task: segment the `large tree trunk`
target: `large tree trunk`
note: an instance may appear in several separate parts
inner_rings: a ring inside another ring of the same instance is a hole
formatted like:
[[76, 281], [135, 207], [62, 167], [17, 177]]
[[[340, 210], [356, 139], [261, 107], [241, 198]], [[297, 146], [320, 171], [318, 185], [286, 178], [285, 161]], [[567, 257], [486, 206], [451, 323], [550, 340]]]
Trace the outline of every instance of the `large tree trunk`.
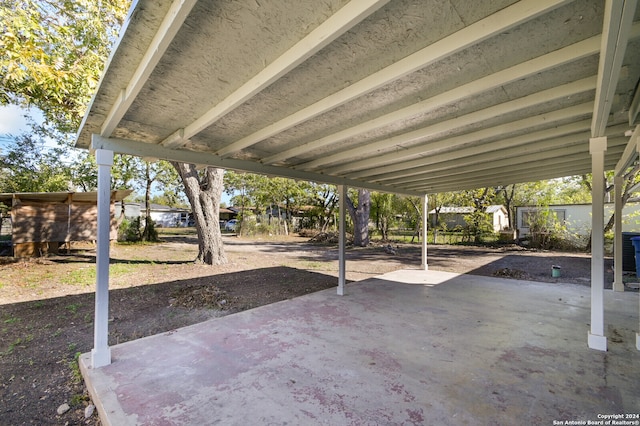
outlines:
[[201, 182], [195, 164], [189, 164], [172, 162], [182, 179], [187, 197], [190, 203], [198, 236], [199, 252], [195, 262], [211, 265], [218, 265], [227, 263], [223, 245], [219, 221], [219, 210], [223, 187], [223, 170], [211, 167], [206, 168]]
[[346, 203], [349, 213], [354, 224], [354, 246], [366, 247], [369, 243], [369, 234], [368, 225], [370, 213], [371, 201], [370, 192], [365, 189], [358, 189], [358, 203], [357, 208], [349, 197], [346, 197]]

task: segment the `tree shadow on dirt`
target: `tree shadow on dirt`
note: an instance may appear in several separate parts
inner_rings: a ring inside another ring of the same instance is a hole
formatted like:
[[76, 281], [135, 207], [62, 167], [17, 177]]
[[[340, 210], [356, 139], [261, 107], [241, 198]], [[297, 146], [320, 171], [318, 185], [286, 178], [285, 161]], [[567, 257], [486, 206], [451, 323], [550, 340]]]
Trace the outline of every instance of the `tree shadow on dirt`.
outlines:
[[[109, 262], [111, 264], [121, 264], [144, 265], [170, 265], [193, 264], [195, 260], [164, 260], [142, 259], [122, 259], [114, 257], [110, 257]], [[49, 256], [43, 259], [48, 262], [64, 264], [72, 264], [79, 263], [96, 264], [96, 255], [84, 252], [66, 256], [63, 255]]]
[[[83, 392], [83, 385], [72, 368], [76, 354], [88, 352], [92, 349], [95, 293], [82, 294], [1, 305], [0, 317], [0, 417], [9, 424], [50, 424], [59, 405], [65, 401], [71, 401], [72, 411], [64, 416], [66, 420], [77, 415], [77, 424], [84, 423], [84, 400], [73, 396]], [[111, 290], [109, 300], [109, 344], [112, 345], [172, 330], [214, 318], [338, 286], [334, 276], [287, 267], [272, 267], [179, 280]]]

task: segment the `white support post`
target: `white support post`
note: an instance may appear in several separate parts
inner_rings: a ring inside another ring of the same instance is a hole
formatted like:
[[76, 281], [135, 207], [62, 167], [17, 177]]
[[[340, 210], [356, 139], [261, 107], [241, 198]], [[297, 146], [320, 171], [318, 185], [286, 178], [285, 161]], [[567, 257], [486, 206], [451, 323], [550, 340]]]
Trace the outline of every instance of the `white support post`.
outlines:
[[591, 247], [592, 251], [591, 264], [591, 327], [588, 337], [588, 344], [589, 348], [605, 351], [607, 350], [607, 339], [604, 333], [604, 210], [604, 156], [607, 149], [607, 137], [602, 137], [590, 138], [590, 152], [592, 159], [592, 242]]
[[98, 188], [97, 205], [98, 209], [97, 228], [96, 282], [95, 303], [94, 338], [94, 347], [91, 353], [91, 360], [92, 368], [97, 368], [111, 364], [111, 353], [108, 344], [109, 288], [109, 270], [110, 218], [111, 193], [110, 189], [111, 167], [113, 163], [113, 151], [98, 149], [95, 152], [98, 169]]
[[428, 195], [425, 194], [422, 198], [422, 231], [423, 235], [422, 242], [422, 260], [421, 269], [428, 270], [427, 248], [428, 226]]
[[345, 253], [346, 215], [346, 207], [347, 187], [344, 185], [338, 185], [339, 201], [339, 279], [337, 291], [337, 294], [341, 296], [345, 295], [346, 269]]
[[615, 176], [614, 179], [614, 241], [614, 275], [613, 290], [615, 291], [624, 292], [623, 273], [623, 252], [622, 229], [622, 198], [623, 176]]

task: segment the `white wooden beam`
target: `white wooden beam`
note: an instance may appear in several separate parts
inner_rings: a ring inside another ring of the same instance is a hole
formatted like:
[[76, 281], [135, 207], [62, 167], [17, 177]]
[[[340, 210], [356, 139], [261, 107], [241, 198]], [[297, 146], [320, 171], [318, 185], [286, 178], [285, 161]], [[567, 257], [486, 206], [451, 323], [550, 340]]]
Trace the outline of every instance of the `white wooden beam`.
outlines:
[[[511, 146], [505, 146], [501, 143], [489, 143], [435, 155], [428, 156], [406, 162], [395, 164], [397, 170], [392, 171], [372, 169], [367, 170], [367, 181], [383, 182], [388, 180], [427, 173], [435, 173], [446, 170], [460, 168], [482, 163], [494, 164], [496, 157], [500, 157], [499, 163], [506, 160], [520, 162], [522, 158], [526, 158], [530, 161], [548, 156], [550, 151], [559, 155], [561, 149], [565, 150], [570, 149], [567, 153], [586, 152], [586, 142], [590, 136], [588, 122], [583, 132], [550, 139], [540, 140], [535, 143], [515, 143]], [[620, 145], [620, 141], [625, 141], [624, 137], [610, 138], [610, 143]], [[344, 177], [353, 178], [363, 178], [359, 174], [355, 176], [348, 174]], [[508, 139], [518, 141], [518, 137]]]
[[629, 111], [629, 125], [631, 126], [640, 125], [640, 80], [635, 89], [635, 93], [630, 106]]
[[[524, 172], [535, 175], [541, 169], [547, 170], [557, 165], [574, 165], [579, 162], [588, 160], [585, 143], [575, 146], [555, 149], [535, 154], [490, 161], [475, 161], [471, 158], [457, 166], [452, 161], [444, 167], [437, 166], [432, 169], [426, 169], [420, 173], [388, 180], [380, 179], [367, 179], [373, 182], [405, 187], [415, 187], [430, 182], [445, 180], [451, 182], [457, 179], [467, 180], [484, 179], [492, 175], [502, 176]], [[610, 144], [609, 154], [619, 153], [622, 149], [622, 145], [613, 140], [609, 140]]]
[[630, 165], [637, 160], [640, 152], [640, 125], [637, 125], [634, 130], [631, 136], [623, 154], [617, 164], [615, 168], [615, 176], [622, 176]]
[[[460, 191], [459, 190], [505, 185], [516, 183], [529, 182], [558, 178], [568, 176], [586, 174], [591, 172], [591, 164], [590, 160], [581, 160], [578, 162], [573, 162], [568, 170], [566, 164], [558, 165], [551, 167], [546, 167], [535, 170], [527, 170], [505, 174], [497, 172], [493, 174], [488, 174], [480, 178], [470, 179], [461, 178], [453, 180], [442, 179], [425, 185], [417, 186], [411, 189], [426, 191], [430, 193], [443, 192]], [[615, 162], [611, 160], [605, 160], [605, 169], [613, 166]]]
[[[351, 170], [375, 167], [419, 156], [429, 155], [444, 151], [449, 151], [457, 147], [483, 140], [499, 137], [504, 134], [512, 132], [518, 132], [538, 126], [552, 126], [554, 122], [570, 119], [582, 120], [592, 113], [592, 103], [589, 102], [559, 110], [526, 118], [497, 126], [458, 136], [425, 143], [407, 148], [401, 147], [397, 142], [409, 137], [416, 136], [421, 133], [422, 129], [406, 134], [393, 137], [374, 143], [350, 149], [320, 158], [311, 162], [295, 166], [297, 169], [312, 170], [331, 163], [348, 164], [343, 169]], [[332, 173], [337, 167], [323, 167], [327, 173]], [[355, 161], [356, 158], [369, 157], [363, 160]]]
[[[530, 181], [536, 181], [546, 179], [538, 176], [548, 176], [548, 171], [553, 170], [557, 172], [561, 171], [564, 164], [567, 174], [560, 174], [555, 177], [575, 175], [574, 168], [588, 165], [589, 158], [587, 152], [582, 152], [555, 158], [549, 158], [539, 161], [531, 161], [527, 163], [514, 163], [513, 165], [493, 168], [483, 168], [479, 165], [458, 170], [452, 169], [424, 175], [394, 182], [389, 182], [390, 185], [403, 187], [419, 191], [426, 184], [441, 181], [451, 182], [488, 180], [493, 178], [502, 180], [506, 177], [523, 175], [531, 177]], [[609, 157], [622, 151], [622, 146], [609, 147], [608, 153]], [[607, 160], [607, 167], [616, 160]]]
[[289, 168], [270, 166], [253, 161], [222, 158], [211, 153], [191, 151], [180, 149], [172, 149], [158, 145], [120, 138], [104, 138], [94, 133], [92, 140], [91, 149], [107, 149], [115, 152], [142, 157], [150, 156], [165, 160], [196, 164], [232, 170], [244, 171], [266, 175], [279, 176], [303, 180], [328, 183], [338, 185], [345, 185], [368, 189], [375, 191], [421, 196], [422, 192], [409, 191], [391, 186], [374, 184], [323, 174], [296, 170]]
[[[477, 94], [489, 89], [500, 86], [507, 83], [504, 79], [509, 79], [506, 75], [501, 80], [493, 80], [496, 74], [491, 75], [468, 85], [461, 86], [442, 95], [447, 96], [453, 92], [459, 95], [454, 97], [460, 100], [471, 94]], [[379, 142], [374, 145], [367, 146], [367, 149], [359, 148], [355, 148], [350, 152], [355, 155], [359, 155], [358, 151], [372, 153], [381, 149], [387, 149], [391, 146], [399, 145], [401, 143], [406, 143], [406, 138], [420, 138], [425, 136], [423, 132], [417, 131], [403, 135], [402, 137], [396, 137], [397, 141], [391, 138]], [[298, 167], [309, 170], [340, 160], [343, 152], [338, 152], [331, 155], [326, 155], [317, 159], [298, 166]], [[526, 77], [532, 69], [536, 69], [540, 72], [537, 67], [522, 67], [521, 71], [528, 73], [526, 74], [519, 74], [514, 80]], [[489, 86], [485, 85], [485, 79], [492, 80]], [[432, 107], [440, 107], [445, 104], [439, 102]], [[588, 103], [591, 105], [589, 115], [593, 110], [593, 103]], [[317, 147], [313, 143], [306, 148]], [[432, 110], [428, 108], [422, 112]], [[424, 105], [427, 101], [419, 103]], [[520, 68], [519, 65], [513, 68]], [[403, 155], [399, 151], [398, 155]], [[463, 117], [458, 118], [463, 120]]]
[[[415, 71], [443, 59], [471, 46], [537, 17], [570, 1], [564, 0], [525, 0], [503, 9], [494, 14], [434, 43], [407, 57], [289, 116], [235, 142], [218, 152], [219, 155], [227, 155], [252, 145], [339, 106]], [[264, 162], [271, 165], [279, 160], [274, 158]]]
[[[426, 113], [495, 88], [542, 72], [598, 53], [600, 36], [595, 36], [589, 39], [579, 42], [567, 47], [484, 77], [412, 105], [341, 131], [282, 152], [264, 159], [265, 164], [270, 164], [320, 148], [335, 144], [369, 131], [381, 128], [400, 120], [404, 120], [417, 115]], [[311, 163], [311, 167], [321, 164]]]
[[[507, 175], [515, 173], [530, 172], [534, 172], [540, 168], [550, 168], [556, 165], [564, 164], [568, 164], [573, 161], [578, 161], [587, 159], [585, 152], [574, 153], [560, 157], [555, 157], [543, 158], [540, 162], [532, 160], [520, 162], [513, 159], [509, 159], [505, 161], [501, 161], [494, 167], [490, 164], [478, 164], [471, 166], [442, 170], [437, 172], [397, 179], [394, 184], [408, 187], [417, 188], [427, 183], [442, 180], [446, 180], [455, 181], [456, 179], [469, 180], [484, 178], [493, 175]], [[508, 164], [510, 160], [512, 163]]]
[[[451, 176], [462, 175], [468, 175], [472, 172], [478, 172], [522, 165], [528, 165], [534, 163], [540, 164], [541, 160], [548, 166], [547, 160], [552, 161], [557, 159], [570, 161], [573, 155], [584, 156], [585, 150], [584, 138], [572, 146], [544, 150], [527, 154], [523, 152], [521, 155], [512, 151], [502, 154], [499, 160], [495, 160], [495, 153], [491, 153], [487, 156], [467, 157], [462, 161], [454, 160], [425, 167], [414, 173], [397, 176], [386, 176], [369, 179], [379, 183], [392, 184], [404, 184], [412, 180], [419, 181], [426, 178], [445, 179]], [[515, 148], [516, 151], [523, 148]]]
[[153, 71], [195, 4], [198, 0], [174, 0], [169, 10], [152, 40], [135, 72], [126, 87], [122, 91], [118, 101], [112, 107], [102, 125], [100, 134], [104, 137], [109, 137], [113, 132], [124, 115], [135, 99]]
[[[452, 191], [489, 186], [505, 185], [513, 183], [530, 182], [579, 174], [590, 173], [591, 167], [590, 159], [584, 157], [578, 160], [573, 160], [570, 165], [567, 161], [554, 161], [543, 165], [535, 164], [530, 167], [520, 167], [509, 170], [488, 170], [481, 173], [467, 176], [462, 174], [456, 177], [440, 178], [436, 177], [430, 181], [403, 185], [401, 186], [410, 190], [427, 192], [431, 193]], [[605, 168], [612, 166], [616, 161], [605, 161]]]
[[[402, 155], [407, 152], [408, 144], [413, 144], [423, 139], [434, 138], [441, 134], [449, 133], [453, 130], [480, 123], [521, 110], [557, 100], [577, 95], [595, 89], [597, 77], [593, 76], [560, 86], [552, 88], [517, 99], [503, 103], [471, 113], [436, 123], [418, 130], [399, 135], [371, 144], [365, 145], [363, 154], [356, 154], [360, 159], [366, 152], [370, 155], [379, 150], [387, 150], [394, 149], [396, 156]], [[355, 162], [349, 162], [343, 165], [330, 168], [330, 173], [339, 173], [360, 168], [365, 168], [387, 162], [385, 156], [385, 162], [378, 159], [365, 159]], [[504, 133], [502, 126], [496, 126], [498, 133]]]
[[561, 145], [569, 145], [578, 141], [583, 142], [589, 138], [589, 132], [590, 120], [588, 119], [565, 125], [526, 134], [475, 145], [471, 145], [454, 150], [442, 152], [438, 154], [424, 155], [412, 160], [394, 163], [388, 165], [365, 169], [343, 175], [348, 178], [358, 179], [367, 178], [371, 176], [387, 176], [394, 177], [413, 174], [416, 168], [427, 170], [429, 168], [445, 162], [481, 155], [489, 152], [500, 151], [502, 156], [503, 150], [514, 149], [522, 149], [523, 154], [532, 149], [531, 144], [535, 142], [537, 147], [540, 143], [544, 147], [557, 143]]
[[596, 92], [591, 132], [593, 138], [602, 136], [608, 123], [609, 115], [613, 102], [627, 45], [630, 35], [638, 0], [606, 0], [605, 9], [598, 75], [598, 85]]
[[[171, 135], [162, 142], [163, 145], [171, 147], [180, 146], [187, 140], [208, 127], [290, 71], [329, 44], [377, 10], [390, 0], [357, 0], [348, 3], [316, 28], [286, 51], [266, 67], [219, 103], [205, 113], [191, 124]], [[224, 155], [239, 149], [240, 144], [236, 143], [227, 146], [216, 153], [219, 155]]]

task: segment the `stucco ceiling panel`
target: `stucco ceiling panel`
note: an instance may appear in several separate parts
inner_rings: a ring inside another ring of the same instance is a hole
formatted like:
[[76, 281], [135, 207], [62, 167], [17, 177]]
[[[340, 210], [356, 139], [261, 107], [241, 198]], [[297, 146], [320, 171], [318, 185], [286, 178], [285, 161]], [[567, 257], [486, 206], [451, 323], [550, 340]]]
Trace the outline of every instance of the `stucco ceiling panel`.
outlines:
[[[433, 190], [462, 189], [493, 182], [517, 182], [525, 175], [530, 180], [584, 172], [589, 162], [588, 142], [592, 119], [597, 136], [607, 132], [621, 138], [632, 127], [624, 124], [640, 78], [640, 17], [637, 10], [622, 13], [623, 20], [604, 23], [606, 2], [551, 0], [493, 1], [345, 0], [199, 1], [172, 32], [160, 23], [172, 2], [165, 0], [138, 2], [80, 132], [78, 146], [88, 147], [92, 134], [97, 134], [94, 146], [151, 157], [195, 160], [210, 165], [415, 194]], [[435, 173], [422, 179], [405, 179], [397, 173], [404, 163], [420, 175], [420, 158], [434, 158], [433, 170], [442, 170], [442, 179]], [[156, 32], [164, 44], [160, 52], [147, 51]], [[619, 140], [606, 152], [607, 164], [615, 164]], [[549, 158], [557, 151], [567, 153], [565, 164], [550, 163]], [[609, 43], [601, 43], [602, 28], [611, 28]], [[458, 162], [461, 170], [451, 177], [443, 173]], [[598, 124], [611, 105], [607, 129]], [[596, 86], [607, 88], [606, 97], [596, 98]], [[507, 158], [527, 166], [506, 168]], [[619, 52], [626, 48], [623, 62], [613, 59]], [[120, 100], [121, 91], [129, 85], [134, 88]], [[584, 145], [566, 135], [581, 135]], [[321, 39], [314, 39], [317, 29], [323, 29]], [[294, 45], [307, 48], [291, 53]], [[478, 165], [468, 160], [478, 154]], [[605, 73], [599, 61], [608, 61]], [[508, 157], [500, 158], [500, 150], [506, 150]], [[633, 14], [638, 22], [629, 26]]]

